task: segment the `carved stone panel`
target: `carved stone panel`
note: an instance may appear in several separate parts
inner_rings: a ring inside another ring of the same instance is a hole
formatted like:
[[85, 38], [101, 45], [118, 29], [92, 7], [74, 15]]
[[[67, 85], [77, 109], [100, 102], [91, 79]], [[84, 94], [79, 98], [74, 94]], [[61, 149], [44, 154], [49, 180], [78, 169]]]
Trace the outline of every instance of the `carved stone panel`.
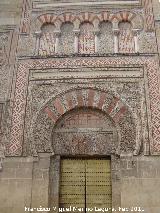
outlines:
[[94, 29], [92, 24], [88, 23], [83, 23], [80, 28], [79, 43], [79, 53], [84, 54], [90, 54], [95, 52], [95, 45], [94, 36], [93, 29]]
[[39, 54], [40, 55], [44, 56], [49, 55], [53, 55], [55, 52], [55, 33], [54, 35], [55, 26], [51, 24], [47, 24], [42, 27], [42, 34], [40, 39]]
[[132, 27], [130, 23], [128, 22], [123, 22], [119, 24], [120, 33], [119, 34], [119, 52], [122, 53], [133, 53], [135, 50], [134, 37], [132, 31]]
[[66, 23], [62, 25], [61, 28], [61, 34], [59, 40], [60, 40], [59, 43], [59, 53], [63, 55], [64, 54], [73, 54], [74, 52], [74, 37], [73, 28], [73, 24], [69, 23]]
[[[80, 57], [77, 59], [72, 58], [52, 59], [37, 59], [20, 62], [17, 73], [16, 87], [13, 111], [13, 116], [11, 130], [11, 137], [7, 149], [10, 155], [17, 155], [21, 154], [23, 144], [32, 147], [31, 151], [36, 150], [35, 147], [39, 147], [36, 151], [43, 151], [47, 150], [52, 151], [51, 142], [51, 135], [52, 129], [57, 120], [69, 110], [79, 106], [90, 107], [94, 108], [96, 107], [110, 116], [119, 127], [117, 128], [124, 136], [119, 138], [123, 145], [120, 147], [124, 151], [135, 152], [138, 154], [144, 143], [144, 153], [149, 153], [151, 143], [151, 153], [157, 153], [159, 149], [159, 118], [159, 90], [157, 89], [158, 79], [158, 63], [156, 58], [144, 57], [131, 57], [117, 57], [113, 58], [101, 57]], [[33, 81], [33, 88], [43, 88], [33, 92], [34, 96], [29, 96], [30, 92], [28, 85], [30, 70], [38, 69], [44, 71], [48, 69], [80, 68], [78, 72], [82, 74], [82, 69], [89, 68], [93, 71], [96, 67], [103, 69], [107, 66], [109, 69], [114, 67], [118, 68], [128, 67], [130, 78], [126, 76], [112, 78], [100, 76], [95, 78], [91, 77], [88, 79], [77, 77], [67, 79], [57, 78]], [[136, 72], [139, 76], [135, 78], [135, 72], [129, 69], [133, 68], [142, 67], [145, 73]], [[27, 102], [27, 95], [31, 99], [32, 105]], [[24, 130], [28, 133], [24, 135]], [[126, 125], [127, 122], [131, 125]], [[128, 144], [129, 141], [132, 145]], [[152, 125], [152, 120], [154, 124]]]
[[55, 154], [63, 154], [61, 155], [70, 154], [109, 154], [118, 147], [118, 141], [116, 141], [116, 130], [112, 121], [103, 113], [96, 110], [86, 109], [79, 109], [71, 112], [65, 115], [62, 119], [56, 126], [53, 131], [53, 150]]
[[113, 53], [114, 47], [113, 41], [113, 37], [112, 24], [109, 22], [102, 22], [100, 25], [99, 43], [99, 52], [102, 53]]

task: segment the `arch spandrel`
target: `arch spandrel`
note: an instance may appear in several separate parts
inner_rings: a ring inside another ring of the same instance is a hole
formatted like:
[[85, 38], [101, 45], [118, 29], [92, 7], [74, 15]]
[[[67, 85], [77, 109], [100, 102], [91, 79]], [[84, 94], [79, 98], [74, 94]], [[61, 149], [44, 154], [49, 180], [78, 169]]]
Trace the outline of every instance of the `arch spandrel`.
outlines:
[[103, 113], [111, 119], [114, 124], [115, 130], [117, 133], [117, 140], [118, 145], [116, 150], [111, 150], [115, 153], [131, 153], [138, 154], [141, 144], [139, 133], [139, 127], [137, 124], [137, 119], [128, 106], [121, 101], [120, 98], [115, 96], [109, 92], [91, 88], [85, 89], [77, 89], [69, 91], [63, 94], [61, 94], [50, 100], [40, 111], [38, 115], [33, 128], [33, 141], [36, 151], [39, 152], [47, 151], [51, 152], [53, 151], [52, 142], [52, 135], [53, 129], [57, 122], [66, 114], [73, 110], [77, 110], [81, 108], [86, 109], [92, 109], [93, 111], [98, 110]]

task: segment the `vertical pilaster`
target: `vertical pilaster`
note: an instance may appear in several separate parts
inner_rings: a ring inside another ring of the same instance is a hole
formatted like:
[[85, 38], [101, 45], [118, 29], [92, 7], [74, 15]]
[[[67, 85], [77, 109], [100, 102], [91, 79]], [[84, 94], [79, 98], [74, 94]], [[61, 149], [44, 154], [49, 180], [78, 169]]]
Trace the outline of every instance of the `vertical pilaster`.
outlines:
[[99, 45], [99, 41], [98, 34], [99, 36], [99, 31], [95, 31], [94, 33], [95, 37], [95, 53], [99, 52], [98, 51]]
[[40, 30], [39, 32], [35, 32], [36, 40], [35, 52], [34, 55], [39, 55], [39, 52], [40, 40], [42, 34]]
[[118, 53], [119, 49], [119, 42], [118, 38], [119, 34], [119, 29], [115, 29], [113, 30], [114, 36], [114, 53]]
[[59, 39], [61, 32], [60, 31], [56, 31], [55, 34], [55, 53], [57, 54], [59, 50]]
[[74, 53], [78, 53], [78, 40], [79, 38], [80, 30], [74, 30]]
[[138, 29], [134, 29], [132, 30], [134, 38], [135, 49], [135, 53], [138, 53], [139, 51], [138, 38], [138, 31], [139, 33]]

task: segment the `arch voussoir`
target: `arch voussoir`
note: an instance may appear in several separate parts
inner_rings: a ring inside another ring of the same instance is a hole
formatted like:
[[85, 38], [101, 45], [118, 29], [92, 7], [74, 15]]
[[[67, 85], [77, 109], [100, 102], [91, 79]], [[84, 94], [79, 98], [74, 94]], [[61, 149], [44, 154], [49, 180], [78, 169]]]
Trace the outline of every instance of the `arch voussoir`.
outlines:
[[[42, 141], [46, 134], [51, 136], [53, 127], [57, 125], [58, 120], [59, 120], [68, 112], [74, 109], [78, 110], [83, 108], [83, 109], [87, 108], [89, 109], [98, 110], [105, 113], [107, 117], [111, 119], [115, 126], [118, 135], [118, 139], [119, 146], [121, 151], [125, 152], [129, 152], [138, 153], [138, 147], [137, 143], [141, 143], [136, 140], [137, 125], [135, 123], [134, 116], [131, 111], [125, 103], [118, 97], [109, 91], [101, 90], [97, 88], [79, 88], [67, 91], [66, 93], [60, 94], [53, 99], [50, 100], [41, 110], [38, 116], [39, 120], [43, 120], [42, 124], [35, 124], [40, 132], [42, 136]], [[35, 143], [41, 143], [37, 140], [36, 132], [35, 135]], [[49, 141], [46, 143], [50, 143]]]
[[44, 108], [44, 111], [53, 122], [54, 123], [56, 123], [57, 119], [58, 121], [58, 117], [48, 106]]
[[[53, 108], [52, 110], [50, 107], [46, 107], [44, 111], [47, 113], [49, 118], [55, 123], [59, 118], [61, 116], [67, 112], [75, 108], [87, 107], [96, 108], [108, 114], [114, 121], [118, 123], [128, 110], [126, 106], [124, 104], [120, 99], [119, 97], [113, 96], [111, 100], [109, 99], [108, 94], [106, 91], [99, 91], [95, 89], [91, 88], [87, 89], [78, 89], [74, 91], [70, 91], [61, 96], [56, 97], [52, 104]], [[95, 102], [95, 96], [98, 96], [98, 101]], [[107, 107], [105, 107], [105, 103], [107, 103]], [[57, 113], [54, 112], [56, 111]]]

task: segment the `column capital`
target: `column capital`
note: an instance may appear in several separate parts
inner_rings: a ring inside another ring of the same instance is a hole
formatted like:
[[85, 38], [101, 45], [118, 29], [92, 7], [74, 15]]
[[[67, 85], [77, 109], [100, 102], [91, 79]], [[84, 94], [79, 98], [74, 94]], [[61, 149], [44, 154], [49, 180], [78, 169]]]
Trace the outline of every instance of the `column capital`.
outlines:
[[115, 36], [118, 36], [120, 32], [120, 30], [118, 29], [113, 29], [113, 32]]
[[100, 34], [100, 30], [94, 30], [93, 33], [96, 37], [97, 36]]
[[42, 31], [37, 31], [33, 34], [38, 38], [41, 37], [42, 33]]
[[54, 31], [54, 34], [56, 38], [60, 37], [61, 33], [61, 31]]
[[79, 36], [80, 32], [80, 30], [79, 29], [75, 29], [74, 31], [73, 29], [73, 32], [75, 36]]
[[139, 34], [140, 30], [141, 29], [132, 29], [132, 32], [134, 36], [137, 36]]

